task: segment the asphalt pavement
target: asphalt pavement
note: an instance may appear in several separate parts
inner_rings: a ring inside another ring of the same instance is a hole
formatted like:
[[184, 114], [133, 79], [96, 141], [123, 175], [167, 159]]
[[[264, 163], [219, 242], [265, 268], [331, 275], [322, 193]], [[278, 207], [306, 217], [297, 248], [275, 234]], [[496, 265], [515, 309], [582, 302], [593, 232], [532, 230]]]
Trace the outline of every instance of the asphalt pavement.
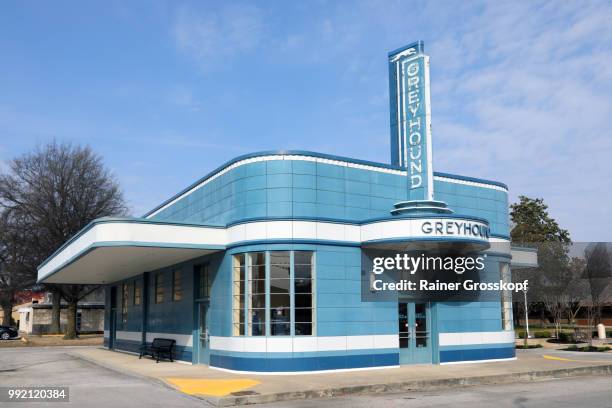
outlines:
[[118, 373], [70, 355], [67, 348], [59, 347], [21, 347], [19, 348], [0, 348], [0, 387], [11, 387], [46, 386], [69, 387], [69, 403], [27, 402], [18, 402], [12, 403], [0, 402], [0, 407], [57, 407], [61, 408], [76, 407], [113, 407], [117, 408], [128, 407], [180, 407], [180, 408], [205, 406], [202, 400], [180, 393], [162, 384], [146, 379]]
[[557, 379], [518, 384], [470, 387], [433, 392], [419, 392], [368, 396], [364, 395], [326, 399], [285, 401], [277, 403], [257, 405], [257, 408], [316, 408], [320, 407], [333, 408], [392, 408], [397, 407], [420, 408], [455, 408], [459, 407], [480, 408], [553, 408], [605, 408], [612, 407], [612, 379], [608, 377], [582, 377], [575, 378]]
[[[56, 347], [25, 347], [21, 348], [0, 348], [0, 387], [53, 386], [69, 386], [70, 403], [0, 403], [1, 407], [133, 407], [203, 407], [208, 405], [205, 401], [182, 393], [167, 386], [163, 382], [141, 376], [124, 374], [76, 357], [70, 348]], [[494, 406], [498, 408], [511, 407], [528, 408], [551, 407], [559, 408], [570, 407], [612, 407], [612, 377], [583, 376], [571, 378], [535, 381], [526, 383], [467, 387], [437, 391], [373, 395], [356, 395], [326, 399], [297, 400], [258, 405], [258, 408], [296, 407], [303, 408], [326, 407], [348, 407], [352, 408], [379, 407], [448, 407], [467, 406], [474, 408]]]

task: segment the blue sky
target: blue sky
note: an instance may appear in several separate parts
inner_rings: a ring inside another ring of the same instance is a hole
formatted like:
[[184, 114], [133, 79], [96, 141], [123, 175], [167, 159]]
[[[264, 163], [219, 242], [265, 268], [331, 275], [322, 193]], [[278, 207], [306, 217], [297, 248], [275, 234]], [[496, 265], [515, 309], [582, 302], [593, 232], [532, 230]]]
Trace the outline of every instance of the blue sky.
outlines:
[[434, 170], [504, 181], [511, 189], [511, 200], [519, 194], [544, 198], [563, 227], [568, 228], [575, 240], [611, 240], [612, 164], [612, 4], [608, 1], [531, 1], [527, 2], [391, 1], [118, 2], [109, 0], [96, 2], [3, 2], [0, 9], [0, 164], [53, 138], [91, 145], [120, 179], [135, 216], [145, 212], [220, 164], [236, 156], [258, 150], [303, 149], [389, 163], [387, 52], [421, 38], [431, 59]]

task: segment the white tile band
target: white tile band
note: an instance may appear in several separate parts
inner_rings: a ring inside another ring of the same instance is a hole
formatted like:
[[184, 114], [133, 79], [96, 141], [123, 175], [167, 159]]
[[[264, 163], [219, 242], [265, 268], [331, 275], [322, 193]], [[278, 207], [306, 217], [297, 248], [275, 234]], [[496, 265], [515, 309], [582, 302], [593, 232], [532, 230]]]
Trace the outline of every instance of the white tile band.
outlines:
[[482, 332], [448, 333], [439, 333], [439, 346], [474, 345], [495, 344], [510, 343], [514, 343], [515, 339], [515, 335], [514, 331], [500, 331], [496, 332]]
[[[408, 219], [402, 218], [374, 221], [364, 224], [341, 223], [317, 221], [255, 221], [231, 226], [227, 228], [217, 228], [200, 226], [138, 222], [130, 220], [107, 223], [103, 222], [97, 223], [52, 257], [38, 270], [38, 280], [43, 280], [57, 270], [61, 269], [95, 245], [102, 245], [110, 243], [120, 243], [123, 247], [132, 244], [157, 246], [162, 245], [189, 248], [223, 247], [242, 242], [279, 239], [336, 241], [351, 243], [360, 243], [380, 240], [434, 238], [466, 238], [478, 240], [487, 243], [492, 239], [499, 244], [502, 240], [498, 238], [487, 238], [471, 231], [470, 226], [477, 227], [479, 231], [489, 227], [481, 221], [456, 217], [438, 218], [428, 218]], [[441, 230], [448, 225], [452, 227], [452, 231]], [[430, 233], [425, 233], [425, 227], [429, 228]]]
[[335, 336], [325, 336], [281, 337], [277, 338], [271, 337], [229, 337], [211, 336], [210, 341], [210, 346], [211, 350], [215, 350], [235, 352], [257, 352], [276, 353], [337, 351], [389, 349], [395, 348], [399, 348], [399, 339], [397, 334], [390, 335]]
[[167, 338], [176, 340], [176, 346], [189, 347], [193, 347], [193, 335], [187, 334], [162, 333], [161, 333], [149, 332], [146, 335], [146, 342], [152, 342], [154, 338]]

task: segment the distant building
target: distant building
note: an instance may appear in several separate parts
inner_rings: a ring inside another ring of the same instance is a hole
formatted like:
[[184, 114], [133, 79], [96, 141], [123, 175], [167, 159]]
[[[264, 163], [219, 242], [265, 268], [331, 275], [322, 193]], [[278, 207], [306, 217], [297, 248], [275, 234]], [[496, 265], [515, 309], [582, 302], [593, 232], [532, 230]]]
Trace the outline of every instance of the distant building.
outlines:
[[[17, 324], [18, 330], [25, 334], [46, 334], [50, 332], [50, 328], [52, 317], [52, 297], [51, 293], [45, 293], [38, 296], [34, 297], [29, 301], [13, 307], [13, 318]], [[78, 303], [77, 314], [77, 332], [86, 333], [102, 333], [104, 324], [104, 289], [99, 289], [90, 294]], [[60, 332], [65, 332], [67, 317], [67, 304], [63, 299], [61, 303], [60, 320]]]

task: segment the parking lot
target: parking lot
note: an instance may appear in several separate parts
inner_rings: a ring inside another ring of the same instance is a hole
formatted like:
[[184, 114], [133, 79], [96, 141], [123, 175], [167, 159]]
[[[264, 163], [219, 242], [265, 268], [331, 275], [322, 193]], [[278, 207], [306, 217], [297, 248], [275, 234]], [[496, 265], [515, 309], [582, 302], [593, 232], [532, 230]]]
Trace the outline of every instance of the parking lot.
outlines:
[[[0, 403], [4, 407], [124, 407], [196, 407], [209, 406], [206, 401], [182, 393], [164, 384], [161, 380], [135, 373], [130, 375], [106, 368], [78, 357], [77, 349], [68, 347], [21, 347], [17, 348], [0, 348], [0, 385], [20, 387], [36, 386], [59, 387], [69, 387], [70, 403]], [[458, 405], [468, 405], [472, 407], [547, 407], [553, 405], [557, 407], [612, 407], [612, 393], [609, 386], [611, 377], [601, 376], [582, 376], [572, 378], [539, 380], [526, 383], [472, 386], [432, 391], [418, 391], [369, 395], [350, 395], [329, 399], [292, 400], [258, 406], [274, 408], [280, 407], [313, 408], [318, 406], [364, 408], [372, 406], [397, 407], [454, 407]], [[604, 363], [612, 359], [610, 353], [596, 353], [592, 355], [551, 351], [543, 358], [538, 351], [528, 351], [546, 364], [554, 364], [560, 367], [576, 365], [576, 361], [590, 360]], [[135, 356], [128, 356], [136, 364], [157, 369], [179, 370], [187, 366], [168, 363], [157, 365], [148, 360], [141, 361]], [[282, 378], [267, 377], [269, 383], [283, 382]], [[79, 351], [96, 349], [80, 346]]]
[[3, 387], [52, 386], [69, 386], [70, 403], [0, 403], [1, 406], [23, 408], [27, 406], [44, 407], [129, 407], [190, 407], [203, 406], [203, 401], [175, 391], [162, 384], [146, 379], [125, 375], [79, 359], [67, 353], [68, 349], [61, 347], [0, 348], [0, 383]]

